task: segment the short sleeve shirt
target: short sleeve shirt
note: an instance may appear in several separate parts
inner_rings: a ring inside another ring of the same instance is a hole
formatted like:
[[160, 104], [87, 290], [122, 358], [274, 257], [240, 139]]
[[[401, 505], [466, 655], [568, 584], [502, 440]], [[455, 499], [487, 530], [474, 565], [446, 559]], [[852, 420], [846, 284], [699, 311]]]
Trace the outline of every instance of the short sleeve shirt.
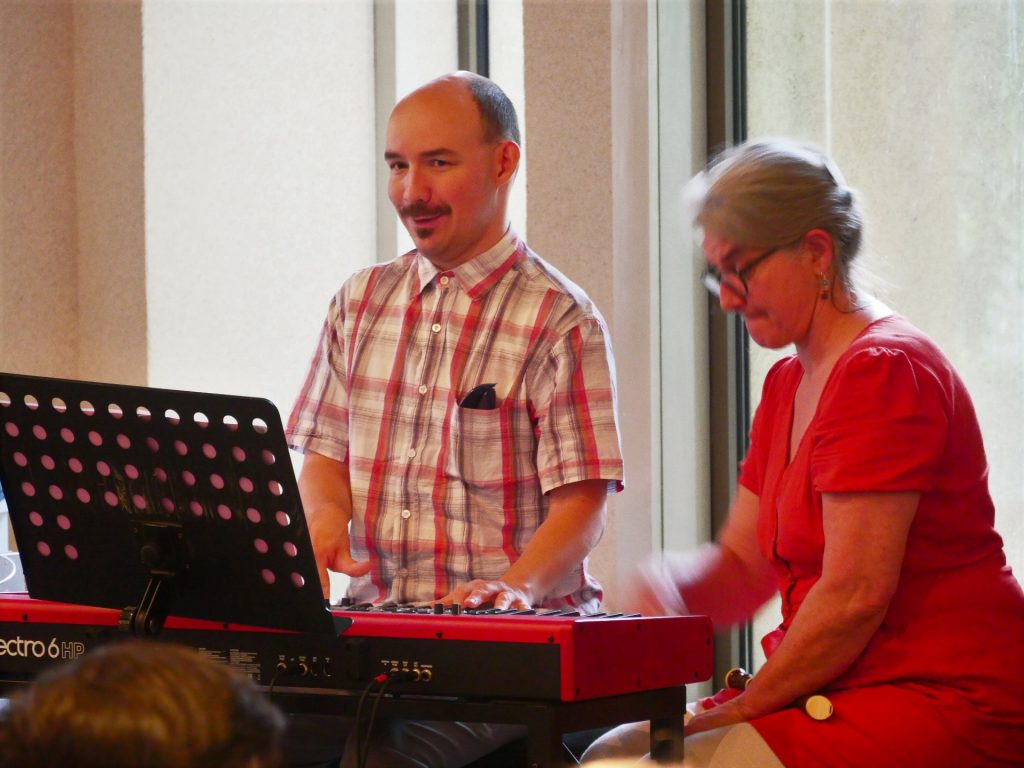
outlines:
[[[623, 470], [617, 421], [614, 365], [605, 321], [584, 293], [510, 233], [492, 249], [451, 270], [441, 272], [416, 252], [354, 274], [332, 300], [309, 373], [287, 425], [291, 447], [347, 462], [353, 494], [352, 555], [372, 562], [369, 576], [353, 579], [348, 594], [359, 602], [436, 600], [464, 580], [499, 578], [519, 556], [548, 513], [548, 491], [571, 482], [602, 479], [612, 492], [622, 488]], [[602, 593], [582, 561], [558, 586], [545, 604], [596, 610]], [[497, 402], [493, 408], [459, 407], [470, 390], [493, 383]]]

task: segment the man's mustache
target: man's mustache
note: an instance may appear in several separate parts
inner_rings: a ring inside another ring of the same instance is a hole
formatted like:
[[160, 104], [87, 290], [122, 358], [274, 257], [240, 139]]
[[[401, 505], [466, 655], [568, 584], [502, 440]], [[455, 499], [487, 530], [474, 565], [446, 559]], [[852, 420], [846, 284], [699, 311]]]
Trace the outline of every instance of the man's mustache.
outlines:
[[399, 209], [400, 216], [404, 218], [412, 217], [446, 215], [452, 212], [449, 205], [443, 205], [435, 207], [431, 207], [421, 203], [415, 203]]

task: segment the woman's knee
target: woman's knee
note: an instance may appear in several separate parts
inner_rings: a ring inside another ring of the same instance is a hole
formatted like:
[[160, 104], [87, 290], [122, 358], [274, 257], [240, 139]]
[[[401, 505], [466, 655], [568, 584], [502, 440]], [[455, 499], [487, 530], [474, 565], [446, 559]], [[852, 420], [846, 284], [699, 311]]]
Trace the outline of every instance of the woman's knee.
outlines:
[[589, 746], [580, 759], [583, 764], [593, 763], [598, 761], [615, 759], [636, 761], [646, 755], [650, 749], [650, 725], [648, 721], [620, 725], [604, 734]]

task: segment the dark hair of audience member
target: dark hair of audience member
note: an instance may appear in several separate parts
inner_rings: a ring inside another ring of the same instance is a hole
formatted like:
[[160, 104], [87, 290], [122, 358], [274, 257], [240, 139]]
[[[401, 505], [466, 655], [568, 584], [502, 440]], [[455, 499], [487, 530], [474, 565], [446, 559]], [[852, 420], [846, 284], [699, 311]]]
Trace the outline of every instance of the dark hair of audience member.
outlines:
[[199, 655], [196, 650], [160, 642], [132, 640], [101, 646], [76, 660], [45, 671], [32, 686], [12, 698], [9, 708], [0, 717], [0, 765], [36, 768], [67, 766], [74, 768], [110, 768], [117, 765], [140, 768], [274, 768], [279, 765], [285, 718], [250, 680], [224, 664]]

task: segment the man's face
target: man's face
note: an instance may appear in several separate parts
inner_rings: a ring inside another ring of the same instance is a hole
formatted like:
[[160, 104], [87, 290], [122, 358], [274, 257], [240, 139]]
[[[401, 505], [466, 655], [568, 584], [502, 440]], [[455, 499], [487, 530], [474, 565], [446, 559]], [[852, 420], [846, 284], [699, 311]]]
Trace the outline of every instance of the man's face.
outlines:
[[415, 92], [395, 106], [388, 124], [385, 158], [389, 168], [389, 198], [419, 251], [441, 270], [457, 266], [493, 246], [507, 230], [503, 190], [512, 179], [502, 171], [502, 143], [485, 142], [480, 114], [468, 88], [456, 81], [439, 81]]

